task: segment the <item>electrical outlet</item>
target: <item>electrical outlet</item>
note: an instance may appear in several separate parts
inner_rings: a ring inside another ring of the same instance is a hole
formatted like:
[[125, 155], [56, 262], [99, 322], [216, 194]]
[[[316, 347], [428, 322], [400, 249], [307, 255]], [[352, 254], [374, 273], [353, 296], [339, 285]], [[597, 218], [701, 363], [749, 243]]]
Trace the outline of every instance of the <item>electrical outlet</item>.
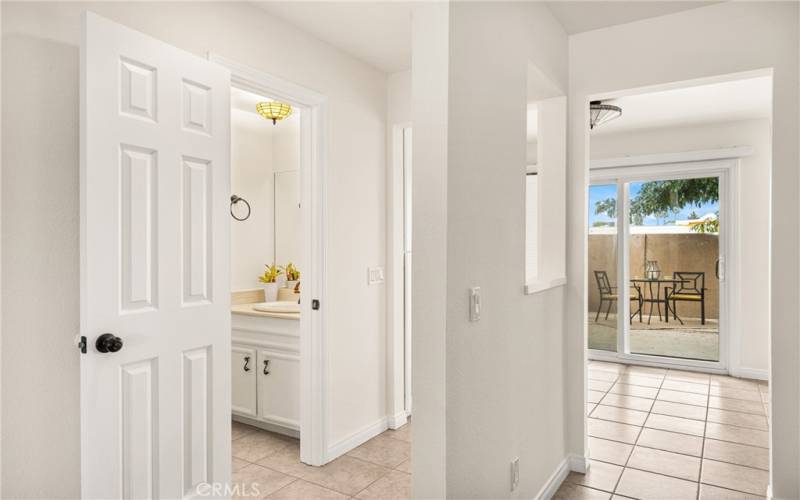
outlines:
[[511, 490], [512, 492], [516, 490], [519, 484], [519, 459], [518, 457], [511, 460]]
[[384, 269], [383, 267], [369, 267], [368, 270], [368, 285], [372, 285], [381, 284], [385, 282]]

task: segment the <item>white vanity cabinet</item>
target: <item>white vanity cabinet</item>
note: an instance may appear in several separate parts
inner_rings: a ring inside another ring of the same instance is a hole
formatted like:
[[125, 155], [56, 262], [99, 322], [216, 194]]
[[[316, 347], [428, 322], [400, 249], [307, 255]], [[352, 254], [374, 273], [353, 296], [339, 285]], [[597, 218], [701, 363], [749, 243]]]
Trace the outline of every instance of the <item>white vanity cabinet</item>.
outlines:
[[300, 377], [299, 320], [247, 314], [233, 313], [232, 318], [232, 364], [232, 410], [234, 420], [293, 436], [298, 438], [300, 425]]

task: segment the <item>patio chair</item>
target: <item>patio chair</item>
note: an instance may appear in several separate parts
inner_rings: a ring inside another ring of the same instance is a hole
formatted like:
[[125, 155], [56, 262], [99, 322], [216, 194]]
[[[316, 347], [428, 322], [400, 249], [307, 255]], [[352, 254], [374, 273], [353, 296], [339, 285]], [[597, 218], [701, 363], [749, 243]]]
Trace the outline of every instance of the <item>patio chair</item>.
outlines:
[[677, 319], [676, 303], [680, 301], [700, 303], [701, 317], [701, 324], [705, 326], [705, 293], [707, 289], [705, 287], [705, 272], [679, 272], [675, 271], [674, 276], [681, 281], [677, 283], [668, 300], [672, 302], [673, 319]]
[[[594, 271], [600, 297], [600, 303], [596, 315], [595, 322], [597, 322], [603, 307], [603, 302], [608, 302], [608, 306], [605, 315], [605, 319], [608, 319], [611, 307], [618, 301], [617, 287], [611, 285], [606, 271], [598, 271]], [[632, 324], [632, 318], [638, 314], [640, 323], [642, 320], [643, 294], [637, 285], [632, 285], [632, 290], [630, 297], [630, 301], [635, 301], [638, 306], [636, 310], [631, 312], [629, 320]]]

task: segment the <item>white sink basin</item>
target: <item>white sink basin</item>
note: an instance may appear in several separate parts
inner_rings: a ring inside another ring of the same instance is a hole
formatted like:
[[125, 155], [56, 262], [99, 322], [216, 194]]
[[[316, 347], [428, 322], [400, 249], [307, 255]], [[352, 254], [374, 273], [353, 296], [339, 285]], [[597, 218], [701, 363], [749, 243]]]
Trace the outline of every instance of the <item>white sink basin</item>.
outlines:
[[298, 303], [291, 301], [276, 301], [274, 302], [269, 302], [259, 303], [252, 306], [254, 310], [261, 312], [280, 313], [300, 313], [300, 306]]

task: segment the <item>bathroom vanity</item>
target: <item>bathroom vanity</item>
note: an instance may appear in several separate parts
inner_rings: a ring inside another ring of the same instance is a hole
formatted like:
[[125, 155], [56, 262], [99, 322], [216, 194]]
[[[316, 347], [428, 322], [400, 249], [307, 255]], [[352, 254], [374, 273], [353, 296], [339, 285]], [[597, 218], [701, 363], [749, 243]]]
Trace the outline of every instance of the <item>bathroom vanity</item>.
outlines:
[[299, 313], [273, 313], [257, 311], [251, 303], [232, 305], [232, 347], [231, 351], [232, 411], [234, 420], [295, 437], [299, 437], [300, 421], [300, 344]]

